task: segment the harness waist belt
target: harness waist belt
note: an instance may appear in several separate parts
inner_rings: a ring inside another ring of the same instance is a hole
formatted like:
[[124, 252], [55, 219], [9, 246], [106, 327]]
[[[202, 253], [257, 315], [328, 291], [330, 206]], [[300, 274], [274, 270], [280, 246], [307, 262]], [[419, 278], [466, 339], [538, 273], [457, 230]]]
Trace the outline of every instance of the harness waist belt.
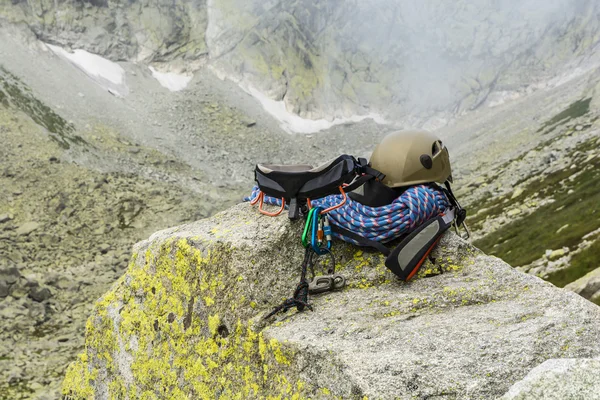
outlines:
[[294, 220], [300, 216], [299, 209], [301, 205], [309, 199], [315, 199], [341, 192], [344, 195], [344, 185], [349, 192], [367, 180], [383, 176], [378, 172], [369, 167], [365, 159], [357, 160], [349, 155], [342, 155], [330, 161], [315, 168], [309, 165], [301, 164], [295, 165], [257, 164], [255, 170], [255, 179], [260, 189], [265, 195], [281, 199], [289, 205], [289, 217]]

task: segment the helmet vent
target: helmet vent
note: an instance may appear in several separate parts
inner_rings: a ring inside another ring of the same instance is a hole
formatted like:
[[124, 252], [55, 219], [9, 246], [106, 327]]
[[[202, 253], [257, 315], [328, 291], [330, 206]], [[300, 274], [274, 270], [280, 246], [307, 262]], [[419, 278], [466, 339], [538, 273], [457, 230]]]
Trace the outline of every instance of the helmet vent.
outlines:
[[433, 161], [431, 157], [429, 155], [425, 154], [424, 154], [420, 156], [420, 161], [423, 166], [427, 169], [431, 169], [433, 165]]

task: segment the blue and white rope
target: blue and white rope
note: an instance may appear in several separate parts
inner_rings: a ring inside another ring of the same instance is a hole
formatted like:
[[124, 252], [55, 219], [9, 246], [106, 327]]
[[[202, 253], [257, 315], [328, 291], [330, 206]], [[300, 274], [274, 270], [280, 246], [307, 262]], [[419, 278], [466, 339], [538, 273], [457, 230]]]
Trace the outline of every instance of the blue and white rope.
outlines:
[[[346, 203], [341, 207], [328, 212], [330, 223], [353, 232], [367, 239], [384, 243], [396, 239], [405, 234], [409, 233], [426, 221], [441, 214], [449, 207], [449, 203], [443, 191], [433, 186], [425, 185], [416, 185], [408, 188], [390, 204], [382, 207], [369, 207], [355, 201], [348, 197]], [[310, 201], [312, 206], [320, 206], [325, 209], [340, 203], [342, 199], [342, 194], [328, 196]], [[281, 199], [270, 197], [265, 195], [264, 202], [270, 205], [281, 206]], [[252, 201], [259, 195], [260, 189], [255, 185], [250, 196], [243, 199], [247, 201]], [[359, 245], [355, 240], [334, 233], [334, 236], [347, 242]]]

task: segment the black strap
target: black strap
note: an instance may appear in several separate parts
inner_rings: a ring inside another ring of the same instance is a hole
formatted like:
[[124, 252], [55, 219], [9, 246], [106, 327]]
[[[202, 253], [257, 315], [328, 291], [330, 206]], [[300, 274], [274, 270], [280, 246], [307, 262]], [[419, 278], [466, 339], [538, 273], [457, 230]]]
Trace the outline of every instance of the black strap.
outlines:
[[349, 238], [354, 240], [362, 245], [367, 246], [374, 248], [382, 253], [386, 256], [390, 254], [390, 250], [385, 246], [381, 243], [363, 237], [353, 232], [340, 227], [337, 225], [332, 224], [331, 228], [333, 232], [338, 234]]
[[351, 192], [364, 184], [369, 181], [376, 178], [374, 176], [369, 174], [366, 174], [356, 179], [351, 183], [345, 187], [343, 188], [346, 193]]
[[346, 192], [350, 192], [356, 189], [371, 179], [375, 179], [382, 182], [386, 175], [375, 169], [369, 166], [368, 161], [364, 158], [358, 158], [355, 163], [355, 172], [359, 178], [356, 179], [350, 184], [344, 188]]
[[369, 181], [374, 179], [382, 182], [386, 175], [375, 169], [367, 165], [365, 159], [359, 158], [356, 169], [356, 173], [360, 176], [344, 188], [344, 192], [351, 192], [364, 184]]
[[295, 197], [290, 199], [290, 201], [288, 205], [288, 215], [290, 219], [298, 219], [300, 215], [300, 207], [296, 198]]
[[442, 189], [445, 193], [447, 197], [452, 204], [456, 210], [456, 226], [459, 226], [463, 224], [465, 220], [467, 215], [467, 211], [463, 208], [462, 208], [460, 204], [454, 195], [452, 191], [451, 186], [449, 181], [445, 181], [445, 190], [443, 187]]
[[298, 311], [302, 311], [306, 308], [313, 310], [313, 306], [308, 303], [309, 283], [306, 277], [308, 268], [312, 266], [312, 247], [307, 247], [302, 265], [302, 269], [300, 281], [297, 286], [292, 297], [287, 299], [281, 304], [273, 309], [264, 319], [267, 319], [281, 311], [286, 312], [290, 309], [296, 307]]
[[372, 176], [379, 181], [383, 181], [385, 179], [386, 175], [375, 169], [371, 167], [367, 166], [365, 167], [363, 167], [364, 173]]

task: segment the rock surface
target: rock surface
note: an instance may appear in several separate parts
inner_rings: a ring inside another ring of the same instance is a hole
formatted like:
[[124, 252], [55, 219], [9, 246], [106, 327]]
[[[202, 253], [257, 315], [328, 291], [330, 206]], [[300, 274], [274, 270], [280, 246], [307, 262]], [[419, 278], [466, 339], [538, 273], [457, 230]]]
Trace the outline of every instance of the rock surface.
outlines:
[[[56, 112], [74, 111], [72, 104], [82, 101], [77, 97], [54, 89], [54, 100], [48, 103], [41, 102], [39, 93], [7, 70], [4, 63], [19, 61], [19, 53], [9, 48], [10, 39], [3, 35], [0, 41], [0, 53], [12, 56], [1, 56], [0, 75], [0, 202], [0, 399], [34, 399], [57, 398], [66, 365], [82, 350], [85, 321], [94, 301], [114, 283], [127, 267], [132, 245], [158, 229], [202, 218], [219, 210], [226, 204], [235, 204], [243, 193], [229, 188], [216, 188], [205, 179], [204, 175], [163, 149], [159, 151], [123, 135], [131, 130], [113, 128], [105, 117], [78, 124], [76, 129]], [[37, 54], [35, 68], [48, 74], [48, 54]], [[83, 105], [106, 113], [107, 107]], [[62, 99], [73, 102], [63, 106], [56, 106]], [[77, 73], [68, 81], [77, 86]], [[132, 147], [138, 150], [134, 155], [127, 150]], [[52, 81], [51, 72], [45, 80]]]
[[126, 273], [96, 304], [86, 326], [85, 349], [69, 368], [63, 386], [63, 393], [74, 398], [144, 397], [193, 398], [233, 397], [254, 398], [282, 395], [293, 398], [376, 398], [381, 399], [427, 397], [485, 399], [500, 397], [538, 365], [554, 358], [592, 358], [600, 356], [600, 309], [572, 292], [561, 290], [533, 276], [520, 273], [498, 259], [487, 256], [449, 232], [433, 254], [435, 262], [424, 265], [419, 278], [407, 284], [396, 281], [383, 264], [383, 257], [336, 241], [337, 270], [349, 279], [349, 289], [312, 297], [315, 312], [290, 312], [266, 323], [260, 318], [290, 293], [297, 282], [303, 251], [299, 241], [302, 223], [262, 216], [247, 204], [241, 204], [211, 218], [156, 233], [137, 245]]
[[596, 304], [600, 303], [600, 268], [596, 268], [591, 272], [587, 274], [581, 278], [565, 286], [565, 289], [571, 290], [588, 299], [596, 303]]
[[[252, 186], [252, 170], [255, 162], [322, 162], [343, 153], [358, 154], [373, 145], [373, 137], [383, 133], [377, 125], [343, 126], [312, 137], [292, 136], [282, 131], [250, 96], [240, 92], [238, 87], [206, 73], [192, 84], [189, 91], [172, 93], [165, 90], [140, 66], [126, 64], [130, 94], [126, 99], [119, 99], [106, 92], [87, 76], [46, 50], [35, 37], [21, 38], [19, 31], [0, 23], [0, 133], [3, 141], [0, 147], [0, 264], [0, 269], [14, 265], [19, 273], [40, 283], [41, 291], [32, 295], [40, 299], [47, 297], [46, 286], [53, 297], [38, 303], [30, 296], [31, 290], [19, 285], [13, 296], [9, 293], [9, 285], [0, 278], [0, 399], [44, 399], [57, 397], [67, 364], [82, 350], [85, 321], [94, 302], [122, 275], [130, 257], [132, 245], [159, 229], [197, 220], [236, 203]], [[29, 221], [39, 222], [39, 228], [26, 235], [17, 235], [17, 229]]]
[[521, 381], [512, 386], [507, 394], [501, 400], [547, 399], [552, 400], [575, 399], [596, 399], [600, 391], [600, 359], [553, 359], [545, 362], [535, 368]]

